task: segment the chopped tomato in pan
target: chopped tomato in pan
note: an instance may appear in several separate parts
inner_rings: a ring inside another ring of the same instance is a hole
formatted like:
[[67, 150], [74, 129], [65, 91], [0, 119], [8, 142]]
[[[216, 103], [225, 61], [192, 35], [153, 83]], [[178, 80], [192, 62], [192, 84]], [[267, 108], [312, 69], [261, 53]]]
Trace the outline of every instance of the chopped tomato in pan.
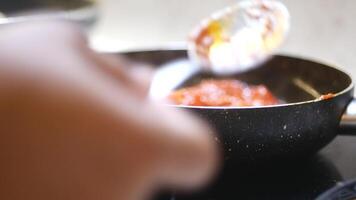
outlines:
[[319, 99], [322, 100], [330, 99], [334, 97], [336, 95], [332, 93], [327, 93], [329, 94], [321, 95]]
[[226, 79], [224, 80], [202, 80], [199, 84], [188, 87], [183, 88], [173, 92], [168, 96], [169, 100], [178, 105], [197, 106], [255, 106], [270, 105], [274, 105], [279, 103], [278, 99], [263, 85], [249, 85], [237, 80], [232, 80]]

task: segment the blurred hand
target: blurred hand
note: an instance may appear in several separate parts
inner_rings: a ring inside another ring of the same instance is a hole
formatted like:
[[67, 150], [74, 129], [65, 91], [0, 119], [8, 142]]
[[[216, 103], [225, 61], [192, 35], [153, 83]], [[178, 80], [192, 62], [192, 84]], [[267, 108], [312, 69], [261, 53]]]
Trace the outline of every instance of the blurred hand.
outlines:
[[62, 22], [39, 22], [31, 24], [21, 24], [3, 27], [0, 32], [0, 199], [15, 200], [19, 199], [36, 200], [64, 199], [69, 200], [103, 200], [120, 199], [124, 200], [147, 199], [157, 188], [170, 187], [185, 189], [200, 186], [208, 180], [216, 169], [217, 159], [217, 151], [211, 131], [200, 121], [181, 111], [161, 107], [149, 101], [145, 97], [145, 74], [142, 69], [129, 67], [126, 61], [96, 53], [88, 48], [86, 39], [76, 26]]

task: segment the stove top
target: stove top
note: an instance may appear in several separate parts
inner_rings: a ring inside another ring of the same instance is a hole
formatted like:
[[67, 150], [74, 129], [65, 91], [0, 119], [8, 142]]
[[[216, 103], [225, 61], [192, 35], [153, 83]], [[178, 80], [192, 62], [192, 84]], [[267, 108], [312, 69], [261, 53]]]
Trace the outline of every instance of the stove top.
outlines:
[[280, 160], [276, 162], [243, 166], [233, 166], [224, 169], [218, 179], [209, 187], [202, 191], [188, 195], [177, 194], [173, 195], [163, 195], [154, 199], [161, 200], [216, 200], [239, 199], [255, 199], [262, 200], [266, 199], [277, 200], [305, 200], [314, 199], [321, 194], [341, 182], [354, 179], [356, 178], [356, 136], [338, 136], [334, 141], [316, 155], [309, 158], [286, 160]]

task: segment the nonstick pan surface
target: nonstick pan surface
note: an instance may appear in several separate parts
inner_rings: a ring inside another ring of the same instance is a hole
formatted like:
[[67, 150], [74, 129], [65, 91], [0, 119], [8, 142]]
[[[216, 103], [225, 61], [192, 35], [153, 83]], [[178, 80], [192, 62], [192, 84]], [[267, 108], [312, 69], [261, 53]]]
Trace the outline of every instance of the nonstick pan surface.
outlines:
[[[256, 107], [199, 107], [175, 106], [179, 108], [194, 112], [199, 116], [208, 121], [218, 134], [217, 138], [223, 147], [225, 160], [230, 162], [259, 161], [284, 157], [295, 157], [312, 155], [326, 145], [336, 137], [340, 129], [345, 128], [349, 134], [356, 133], [352, 116], [344, 114], [353, 97], [353, 83], [351, 77], [339, 69], [313, 61], [294, 57], [277, 55], [261, 67], [242, 75], [230, 77], [252, 84], [265, 84], [273, 94], [283, 101], [281, 105]], [[141, 62], [149, 63], [155, 66], [159, 66], [180, 59], [187, 59], [186, 50], [151, 50], [123, 53], [129, 58]], [[180, 87], [192, 84], [206, 78], [213, 78], [213, 75], [200, 73], [181, 84]], [[315, 100], [318, 95], [334, 93], [334, 98], [323, 100]]]

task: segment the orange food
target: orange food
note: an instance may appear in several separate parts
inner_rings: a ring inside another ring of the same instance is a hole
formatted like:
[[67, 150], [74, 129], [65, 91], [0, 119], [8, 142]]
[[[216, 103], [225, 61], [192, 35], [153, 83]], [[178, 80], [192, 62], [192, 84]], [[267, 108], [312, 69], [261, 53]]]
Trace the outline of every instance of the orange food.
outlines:
[[255, 106], [270, 105], [274, 105], [279, 103], [278, 99], [263, 85], [251, 86], [237, 80], [204, 80], [198, 84], [193, 86], [180, 89], [171, 93], [168, 98], [171, 101], [175, 104], [179, 105], [196, 106]]
[[322, 100], [330, 99], [334, 97], [336, 95], [332, 93], [327, 93], [329, 94], [321, 95], [319, 99]]

